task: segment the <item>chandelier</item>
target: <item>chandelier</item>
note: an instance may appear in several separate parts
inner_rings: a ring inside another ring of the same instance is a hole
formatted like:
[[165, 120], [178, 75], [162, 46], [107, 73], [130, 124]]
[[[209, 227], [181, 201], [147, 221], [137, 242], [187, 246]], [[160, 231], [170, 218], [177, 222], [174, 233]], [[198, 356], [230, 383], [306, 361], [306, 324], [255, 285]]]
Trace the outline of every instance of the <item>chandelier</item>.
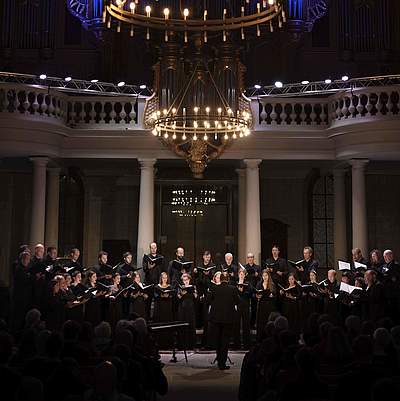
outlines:
[[[205, 169], [209, 161], [218, 158], [229, 145], [235, 140], [247, 137], [250, 133], [252, 118], [249, 99], [244, 96], [241, 89], [244, 68], [236, 57], [234, 49], [230, 44], [226, 44], [224, 48], [218, 55], [211, 71], [209, 59], [202, 58], [200, 48], [196, 58], [188, 63], [175, 61], [171, 69], [171, 52], [178, 50], [170, 42], [166, 47], [164, 56], [166, 61], [165, 72], [163, 59], [156, 69], [156, 80], [155, 91], [152, 97], [147, 101], [145, 109], [145, 124], [147, 128], [178, 156], [185, 158], [189, 165], [195, 178], [202, 178]], [[185, 74], [186, 69], [191, 69], [190, 74]]]
[[225, 42], [229, 34], [235, 31], [239, 33], [241, 39], [245, 40], [247, 32], [255, 30], [256, 36], [261, 36], [262, 29], [274, 32], [274, 24], [281, 28], [286, 19], [285, 12], [282, 4], [284, 0], [235, 0], [231, 1], [221, 0], [112, 0], [107, 3], [103, 13], [103, 21], [109, 29], [115, 25], [117, 32], [121, 32], [122, 24], [126, 25], [132, 38], [135, 34], [135, 30], [144, 31], [147, 40], [151, 39], [151, 31], [162, 32], [166, 43], [173, 37], [179, 34], [186, 44], [191, 36], [201, 35], [206, 44], [209, 37], [220, 37]]

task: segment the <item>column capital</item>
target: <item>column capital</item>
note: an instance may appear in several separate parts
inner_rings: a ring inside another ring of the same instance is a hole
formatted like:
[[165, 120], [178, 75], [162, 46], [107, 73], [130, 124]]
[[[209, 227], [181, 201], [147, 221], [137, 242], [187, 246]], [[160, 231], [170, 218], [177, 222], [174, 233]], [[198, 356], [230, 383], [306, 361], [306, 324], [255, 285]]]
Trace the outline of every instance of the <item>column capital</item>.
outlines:
[[262, 161], [262, 159], [244, 159], [243, 162], [245, 163], [246, 167], [247, 168], [254, 169], [258, 168], [258, 167]]
[[153, 168], [155, 163], [156, 163], [157, 159], [153, 158], [144, 158], [142, 159], [138, 159], [138, 161], [140, 165], [140, 169], [144, 169]]
[[369, 161], [368, 159], [352, 159], [350, 160], [349, 161], [350, 166], [351, 165], [353, 169], [365, 169], [365, 168]]
[[240, 177], [244, 177], [246, 172], [246, 169], [244, 168], [238, 168], [236, 169], [235, 170], [235, 171], [238, 175]]
[[49, 157], [41, 156], [33, 156], [28, 159], [36, 166], [46, 167], [50, 159]]

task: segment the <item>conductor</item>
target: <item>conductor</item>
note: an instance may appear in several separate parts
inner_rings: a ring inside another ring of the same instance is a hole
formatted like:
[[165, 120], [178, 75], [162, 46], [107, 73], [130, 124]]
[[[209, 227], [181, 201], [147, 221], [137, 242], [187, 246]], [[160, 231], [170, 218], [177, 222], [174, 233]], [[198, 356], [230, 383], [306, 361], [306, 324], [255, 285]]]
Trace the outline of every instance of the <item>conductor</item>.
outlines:
[[228, 348], [233, 326], [237, 306], [240, 301], [237, 289], [235, 287], [228, 285], [229, 277], [228, 273], [221, 273], [221, 284], [215, 286], [209, 295], [210, 309], [209, 320], [212, 326], [212, 329], [216, 343], [216, 358], [219, 370], [226, 370], [230, 368], [226, 363], [228, 355]]

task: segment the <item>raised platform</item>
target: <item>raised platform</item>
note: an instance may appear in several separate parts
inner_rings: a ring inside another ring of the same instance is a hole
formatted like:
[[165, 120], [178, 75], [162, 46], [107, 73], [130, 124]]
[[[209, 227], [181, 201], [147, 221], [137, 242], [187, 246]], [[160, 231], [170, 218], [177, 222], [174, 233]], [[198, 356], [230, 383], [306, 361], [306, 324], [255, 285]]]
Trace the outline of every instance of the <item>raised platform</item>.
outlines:
[[241, 364], [244, 356], [244, 352], [236, 352], [230, 351], [229, 356], [232, 362], [230, 370], [224, 371], [220, 371], [215, 364], [212, 364], [215, 358], [215, 352], [188, 352], [188, 364], [186, 362], [182, 351], [177, 353], [177, 363], [170, 363], [171, 353], [166, 352], [161, 353], [161, 360], [165, 364], [164, 371], [168, 379], [169, 385], [169, 393], [160, 399], [167, 401], [171, 400], [176, 401], [209, 401], [213, 400], [224, 401], [236, 401], [237, 397], [240, 375]]

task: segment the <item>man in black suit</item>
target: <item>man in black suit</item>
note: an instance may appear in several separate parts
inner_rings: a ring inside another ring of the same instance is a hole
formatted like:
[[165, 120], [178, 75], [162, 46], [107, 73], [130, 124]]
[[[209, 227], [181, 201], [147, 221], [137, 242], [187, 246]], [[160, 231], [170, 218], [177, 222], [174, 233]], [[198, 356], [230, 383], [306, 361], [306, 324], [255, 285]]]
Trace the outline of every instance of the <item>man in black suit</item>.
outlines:
[[232, 334], [232, 330], [237, 307], [240, 301], [237, 289], [234, 287], [229, 285], [229, 276], [226, 272], [221, 274], [221, 284], [214, 287], [209, 295], [209, 299], [211, 307], [209, 316], [209, 320], [212, 326], [216, 343], [217, 362], [220, 370], [226, 370], [230, 368], [226, 364], [228, 353], [229, 340]]

